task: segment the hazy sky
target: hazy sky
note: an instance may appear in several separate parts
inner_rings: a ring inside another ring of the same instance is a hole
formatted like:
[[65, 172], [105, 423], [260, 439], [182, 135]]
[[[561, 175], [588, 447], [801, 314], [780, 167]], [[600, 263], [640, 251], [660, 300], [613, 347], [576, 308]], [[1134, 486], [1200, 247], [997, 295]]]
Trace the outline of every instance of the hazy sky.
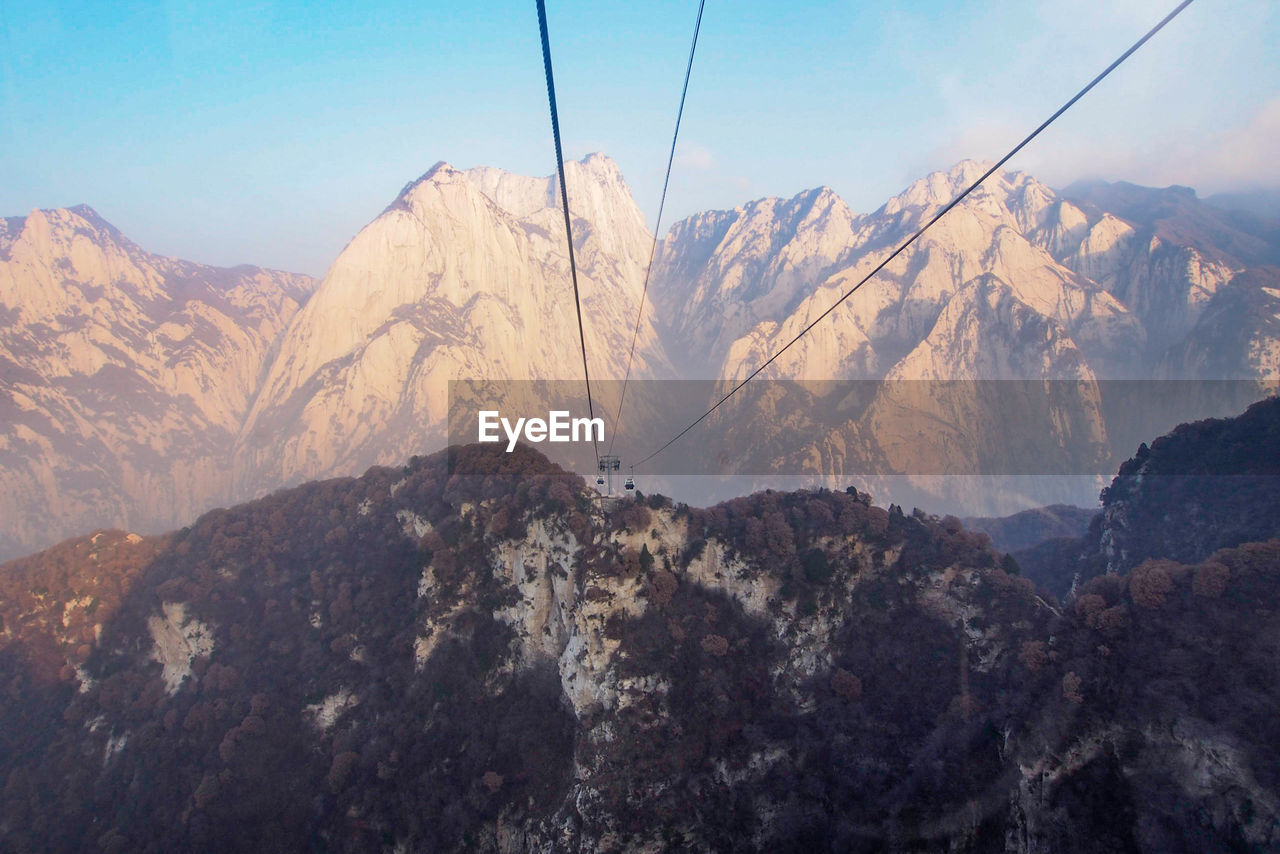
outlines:
[[[253, 263], [320, 275], [354, 234], [437, 160], [545, 176], [555, 168], [533, 0], [462, 3], [172, 2], [0, 2], [0, 216], [86, 202], [149, 250], [215, 264]], [[871, 211], [915, 178], [966, 157], [996, 159], [1174, 6], [1174, 0], [991, 0], [987, 2], [791, 3], [708, 0], [664, 227], [690, 212], [827, 184], [859, 211]], [[1058, 187], [1082, 176], [1192, 186], [1202, 192], [1280, 185], [1280, 7], [1271, 0], [1199, 0], [1012, 164]], [[616, 159], [652, 226], [697, 2], [547, 0], [566, 156], [601, 150]]]

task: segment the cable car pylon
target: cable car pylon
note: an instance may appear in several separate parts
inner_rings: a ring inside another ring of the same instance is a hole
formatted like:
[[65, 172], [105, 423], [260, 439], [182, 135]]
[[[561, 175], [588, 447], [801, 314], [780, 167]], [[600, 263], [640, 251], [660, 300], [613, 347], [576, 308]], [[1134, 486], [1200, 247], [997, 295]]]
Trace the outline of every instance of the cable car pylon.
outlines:
[[598, 486], [606, 484], [607, 477], [607, 494], [612, 496], [612, 481], [613, 473], [620, 470], [620, 457], [613, 455], [604, 455], [598, 458], [598, 474], [596, 482]]

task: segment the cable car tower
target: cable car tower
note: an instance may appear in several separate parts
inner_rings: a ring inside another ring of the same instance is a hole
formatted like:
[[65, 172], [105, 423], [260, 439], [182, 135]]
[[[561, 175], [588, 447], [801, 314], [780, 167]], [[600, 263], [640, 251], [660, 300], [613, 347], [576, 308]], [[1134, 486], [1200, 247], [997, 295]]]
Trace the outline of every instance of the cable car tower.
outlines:
[[611, 455], [605, 455], [598, 458], [598, 468], [599, 474], [596, 482], [598, 486], [602, 486], [606, 484], [607, 477], [607, 494], [612, 495], [612, 477], [614, 472], [620, 471], [620, 457]]

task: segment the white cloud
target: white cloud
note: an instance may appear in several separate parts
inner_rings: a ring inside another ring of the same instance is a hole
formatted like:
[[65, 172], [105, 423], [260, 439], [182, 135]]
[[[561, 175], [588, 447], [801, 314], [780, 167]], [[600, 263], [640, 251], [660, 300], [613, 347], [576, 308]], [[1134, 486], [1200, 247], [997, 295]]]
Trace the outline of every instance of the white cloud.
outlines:
[[[1268, 73], [1267, 4], [1254, 0], [1245, 0], [1214, 13], [1193, 6], [1008, 164], [1059, 187], [1080, 179], [1125, 180], [1153, 186], [1190, 185], [1202, 193], [1280, 185], [1280, 96], [1264, 82]], [[949, 166], [962, 158], [997, 159], [1116, 55], [1117, 51], [1168, 11], [1163, 0], [1087, 1], [1077, 4], [1037, 0], [1033, 14], [1042, 25], [1010, 46], [1002, 87], [992, 88], [993, 69], [937, 70], [931, 88], [939, 104], [936, 140], [903, 160], [912, 175]]]
[[1236, 189], [1252, 186], [1280, 186], [1280, 105], [1280, 96], [1275, 96], [1264, 103], [1246, 124], [1223, 132], [1210, 139], [1202, 152], [1187, 154], [1183, 163], [1176, 161], [1168, 167], [1188, 176], [1197, 188], [1212, 191]]
[[1028, 157], [1019, 166], [1055, 184], [1062, 185], [1078, 178], [1098, 177], [1110, 180], [1126, 180], [1151, 186], [1188, 185], [1203, 194], [1228, 190], [1280, 186], [1280, 162], [1275, 153], [1280, 150], [1280, 95], [1263, 102], [1254, 113], [1239, 124], [1224, 128], [1206, 128], [1199, 132], [1130, 134], [1092, 145], [1073, 134]]
[[683, 170], [696, 171], [708, 171], [717, 168], [717, 161], [711, 150], [704, 146], [693, 142], [679, 142], [677, 145], [674, 166]]

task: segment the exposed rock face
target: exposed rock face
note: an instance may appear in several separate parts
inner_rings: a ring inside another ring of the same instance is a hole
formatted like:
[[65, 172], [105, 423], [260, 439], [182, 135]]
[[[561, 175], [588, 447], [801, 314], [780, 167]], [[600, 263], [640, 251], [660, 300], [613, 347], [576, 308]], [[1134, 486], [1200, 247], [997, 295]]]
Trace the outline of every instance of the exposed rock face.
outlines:
[[822, 280], [850, 256], [855, 244], [856, 217], [833, 191], [825, 187], [803, 193], [787, 201], [767, 197], [731, 211], [709, 211], [677, 223], [663, 242], [661, 253], [655, 260], [653, 297], [686, 374], [718, 364], [733, 341], [760, 323], [778, 322], [791, 313], [813, 283]]
[[[408, 186], [387, 210], [352, 240], [288, 331], [242, 434], [238, 465], [247, 487], [262, 487], [404, 460], [415, 452], [442, 444], [449, 380], [576, 380], [582, 377], [581, 351], [558, 192], [552, 179], [524, 178], [488, 168], [462, 172], [442, 163]], [[567, 166], [588, 357], [596, 378], [623, 377], [652, 238], [614, 163], [598, 154]], [[636, 346], [635, 375], [643, 378], [668, 369], [647, 308]]]
[[[1231, 218], [1198, 202], [1186, 187], [1159, 191], [1125, 185], [1079, 185], [1059, 194], [1021, 173], [1000, 173], [991, 179], [775, 363], [769, 375], [812, 379], [886, 376], [902, 357], [925, 341], [948, 305], [976, 298], [965, 286], [978, 277], [992, 274], [1010, 287], [1019, 301], [1063, 328], [1097, 377], [1151, 377], [1164, 354], [1187, 338], [1218, 292], [1240, 271], [1273, 262], [1279, 251], [1274, 227], [1235, 227]], [[969, 161], [920, 180], [871, 215], [851, 215], [828, 190], [813, 191], [786, 202], [768, 198], [729, 212], [706, 213], [677, 224], [663, 243], [654, 277], [655, 299], [684, 340], [698, 340], [697, 354], [721, 362], [720, 377], [740, 377], [793, 337], [862, 278], [883, 255], [982, 173], [983, 166]], [[1273, 357], [1233, 365], [1233, 375], [1273, 379], [1278, 369]], [[970, 368], [967, 358], [942, 349], [935, 358], [962, 372]], [[1016, 369], [1027, 375], [1042, 375], [1044, 353]], [[1261, 286], [1247, 279], [1240, 288], [1256, 294]]]
[[[185, 523], [201, 510], [312, 477], [354, 474], [373, 464], [393, 464], [444, 444], [447, 381], [572, 380], [582, 372], [555, 181], [482, 168], [460, 171], [441, 163], [406, 189], [346, 247], [312, 297], [311, 279], [249, 268], [218, 270], [146, 254], [85, 208], [0, 220], [0, 507], [0, 555], [17, 554], [78, 530], [114, 524], [148, 531]], [[1113, 378], [1244, 378], [1271, 389], [1280, 370], [1276, 296], [1280, 227], [1204, 206], [1189, 190], [1089, 184], [1058, 193], [1022, 173], [1000, 173], [777, 360], [763, 376], [797, 379], [1075, 379], [1083, 390], [1052, 413], [1068, 457], [1087, 459], [1099, 443], [1121, 444], [1153, 430], [1118, 421], [1091, 384]], [[698, 215], [674, 226], [659, 247], [648, 306], [640, 319], [633, 376], [741, 379], [813, 321], [984, 168], [966, 162], [920, 179], [872, 214], [854, 214], [829, 188]], [[962, 411], [974, 401], [911, 401], [890, 388], [876, 401], [787, 392], [754, 408], [731, 404], [706, 423], [720, 445], [706, 454], [750, 461], [754, 471], [826, 472], [897, 471], [895, 452], [928, 416], [944, 418], [964, 460], [978, 460], [1009, 440], [983, 432], [1001, 419]], [[615, 164], [594, 154], [568, 167], [588, 354], [596, 379], [619, 379], [624, 373], [652, 239]], [[1237, 409], [1193, 399], [1157, 426]], [[612, 391], [602, 382], [598, 409], [613, 413]], [[625, 414], [647, 436], [646, 411]]]
[[[1280, 251], [1275, 227], [1244, 223], [1202, 204], [1185, 187], [1159, 191], [1125, 185], [1079, 186], [1060, 194], [1022, 173], [998, 173], [775, 360], [761, 378], [889, 380], [870, 403], [846, 385], [812, 386], [803, 393], [757, 394], [727, 405], [708, 424], [719, 432], [707, 451], [752, 459], [750, 437], [788, 472], [1015, 472], [1021, 458], [1044, 456], [1033, 440], [1053, 435], [1066, 472], [1104, 472], [1090, 460], [1123, 459], [1141, 437], [1188, 419], [1239, 411], [1243, 403], [1273, 392], [1280, 372], [1274, 268], [1263, 266]], [[659, 255], [654, 297], [687, 340], [698, 339], [726, 380], [741, 380], [799, 335], [864, 278], [885, 255], [981, 174], [985, 167], [969, 161], [919, 180], [872, 215], [846, 214], [825, 191], [695, 217], [674, 226]], [[915, 380], [997, 380], [1067, 379], [1046, 412], [1021, 411], [1017, 401], [983, 399], [938, 385], [912, 387]], [[1101, 386], [1114, 380], [1244, 380], [1257, 384], [1241, 399], [1241, 387], [1187, 386], [1160, 395], [1154, 387]], [[1160, 406], [1138, 405], [1124, 395], [1149, 390]]]
[[162, 679], [169, 694], [174, 694], [191, 674], [191, 664], [196, 658], [209, 656], [215, 649], [210, 628], [197, 620], [187, 620], [184, 603], [163, 603], [162, 616], [151, 616], [146, 624], [154, 642], [153, 659], [163, 665]]
[[1157, 374], [1165, 378], [1210, 380], [1243, 376], [1266, 377], [1274, 381], [1280, 360], [1280, 267], [1259, 267], [1239, 274], [1214, 294], [1185, 338], [1166, 353], [1157, 368]]
[[247, 267], [221, 269], [155, 256], [137, 247], [85, 206], [63, 210], [35, 211], [25, 218], [8, 219], [0, 236], [0, 505], [0, 554], [10, 555], [76, 532], [109, 524], [155, 528], [183, 523], [213, 503], [232, 499], [229, 454], [279, 336], [315, 284], [308, 277]]
[[[0, 555], [8, 556], [105, 523], [152, 530], [188, 522], [201, 510], [309, 477], [349, 473], [443, 444], [448, 380], [580, 379], [582, 368], [558, 193], [553, 180], [528, 178], [485, 168], [463, 173], [442, 163], [406, 188], [388, 210], [353, 239], [320, 285], [306, 277], [246, 268], [222, 270], [149, 255], [86, 208], [36, 213], [0, 223], [0, 414], [0, 483], [4, 488]], [[623, 376], [652, 239], [613, 161], [594, 155], [567, 165], [588, 348], [594, 373], [601, 378]], [[652, 326], [650, 307], [641, 320], [633, 375], [645, 377], [671, 372]]]
[[[1148, 338], [1147, 360], [1159, 359], [1168, 348], [1177, 346], [1205, 312], [1213, 296], [1241, 270], [1280, 262], [1280, 245], [1276, 223], [1217, 210], [1198, 200], [1192, 189], [1176, 186], [1158, 190], [1125, 183], [1088, 182], [1063, 189], [1064, 205], [1079, 204], [1092, 225], [1077, 248], [1066, 243], [1057, 254], [1067, 265], [1103, 285], [1141, 319]], [[1275, 377], [1275, 361], [1253, 373], [1244, 365], [1232, 366], [1250, 376]]]
[[[521, 448], [522, 475], [451, 478], [443, 455], [351, 479], [312, 484], [206, 517], [166, 542], [107, 533], [5, 566], [0, 583], [27, 592], [0, 596], [0, 675], [10, 695], [0, 709], [0, 835], [8, 850], [256, 850], [321, 844], [330, 850], [563, 851], [898, 849], [924, 851], [1167, 850], [1275, 846], [1280, 803], [1272, 717], [1280, 636], [1268, 617], [1280, 593], [1280, 543], [1231, 548], [1194, 567], [1171, 563], [1094, 581], [1060, 613], [960, 521], [879, 508], [859, 493], [763, 493], [698, 511], [660, 499], [593, 503], [583, 483]], [[133, 568], [106, 577], [90, 558], [99, 559]], [[1195, 637], [1213, 638], [1213, 651], [1197, 652]]]

